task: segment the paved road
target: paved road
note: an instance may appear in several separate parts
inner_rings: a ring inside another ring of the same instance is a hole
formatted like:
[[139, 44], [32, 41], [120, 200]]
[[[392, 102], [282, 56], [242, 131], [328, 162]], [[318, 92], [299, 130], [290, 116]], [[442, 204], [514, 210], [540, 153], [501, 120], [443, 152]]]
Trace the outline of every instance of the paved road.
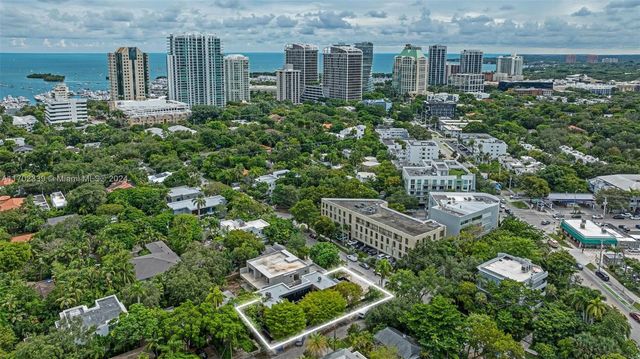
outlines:
[[[582, 279], [582, 284], [588, 287], [599, 290], [605, 297], [607, 302], [620, 310], [627, 317], [631, 327], [631, 333], [630, 337], [638, 343], [640, 343], [640, 324], [636, 322], [629, 317], [629, 313], [638, 310], [633, 307], [633, 302], [640, 302], [640, 298], [627, 289], [614, 278], [610, 275], [610, 282], [606, 283], [601, 280], [589, 269], [585, 268], [577, 274]], [[543, 212], [527, 209], [525, 210], [516, 208], [507, 202], [507, 207], [512, 210], [513, 215], [548, 234], [555, 232], [559, 225], [559, 221], [554, 220], [549, 210]], [[585, 265], [591, 262], [591, 258], [585, 255], [581, 249], [572, 246], [568, 251], [575, 259], [579, 263]], [[552, 222], [550, 225], [541, 225], [541, 220], [548, 220]]]
[[[335, 331], [333, 329], [324, 332], [323, 334], [328, 337], [333, 338], [334, 336], [339, 339], [346, 338], [348, 329], [352, 324], [356, 324], [363, 328], [364, 328], [364, 321], [359, 320], [354, 322], [346, 322], [336, 328]], [[302, 347], [298, 347], [294, 346], [290, 347], [285, 351], [274, 356], [273, 359], [297, 359], [303, 356], [304, 352], [306, 349], [306, 342]]]

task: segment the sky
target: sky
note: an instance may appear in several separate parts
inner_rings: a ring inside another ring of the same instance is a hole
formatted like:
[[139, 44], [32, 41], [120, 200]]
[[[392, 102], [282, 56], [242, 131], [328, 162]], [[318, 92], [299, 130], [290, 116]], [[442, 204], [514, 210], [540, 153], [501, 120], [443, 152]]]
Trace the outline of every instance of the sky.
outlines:
[[170, 33], [196, 32], [213, 33], [222, 39], [224, 52], [280, 52], [286, 43], [297, 42], [313, 43], [321, 48], [333, 43], [367, 41], [373, 42], [376, 52], [397, 53], [407, 43], [425, 47], [436, 43], [448, 45], [449, 53], [465, 49], [479, 49], [489, 53], [512, 53], [563, 54], [567, 53], [626, 54], [640, 54], [640, 0], [438, 0], [434, 1], [420, 0], [327, 0], [323, 1], [215, 0], [200, 1], [160, 0], [126, 1], [114, 0], [0, 0], [0, 52], [107, 52], [121, 46], [136, 46], [147, 52], [166, 52], [166, 35]]

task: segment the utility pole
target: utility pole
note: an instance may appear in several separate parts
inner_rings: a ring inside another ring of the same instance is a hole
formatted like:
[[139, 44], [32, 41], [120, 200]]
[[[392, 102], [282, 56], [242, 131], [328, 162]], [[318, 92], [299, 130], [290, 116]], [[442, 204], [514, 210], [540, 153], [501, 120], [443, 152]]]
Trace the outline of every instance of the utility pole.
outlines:
[[605, 196], [603, 204], [603, 220], [606, 216], [606, 208], [608, 203], [607, 198], [606, 196]]
[[603, 244], [603, 240], [601, 237], [600, 242], [601, 242], [600, 251], [600, 259], [598, 265], [598, 271], [602, 271], [601, 270], [603, 259], [603, 250], [604, 246]]

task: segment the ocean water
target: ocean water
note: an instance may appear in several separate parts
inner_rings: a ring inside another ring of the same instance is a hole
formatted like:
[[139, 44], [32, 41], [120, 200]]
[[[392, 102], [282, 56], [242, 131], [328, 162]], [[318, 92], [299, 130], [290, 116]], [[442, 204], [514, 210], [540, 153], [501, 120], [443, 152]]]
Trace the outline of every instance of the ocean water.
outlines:
[[[41, 79], [30, 79], [25, 76], [31, 73], [52, 73], [66, 76], [65, 82], [71, 90], [77, 91], [81, 89], [100, 90], [108, 90], [108, 81], [107, 54], [101, 53], [0, 53], [0, 99], [8, 95], [26, 97], [32, 100], [34, 95], [48, 91], [54, 87], [56, 83], [46, 82]], [[284, 57], [284, 53], [242, 53], [250, 58], [250, 72], [272, 72], [282, 67]], [[159, 76], [166, 76], [166, 55], [162, 53], [149, 53], [150, 78], [154, 79]], [[396, 54], [390, 53], [374, 53], [373, 73], [391, 73], [392, 69], [393, 59]], [[495, 71], [495, 64], [483, 64], [483, 71]], [[449, 59], [458, 59], [459, 54], [448, 54]], [[485, 57], [494, 57], [499, 54], [486, 54]], [[320, 56], [318, 67], [322, 67], [322, 57]]]

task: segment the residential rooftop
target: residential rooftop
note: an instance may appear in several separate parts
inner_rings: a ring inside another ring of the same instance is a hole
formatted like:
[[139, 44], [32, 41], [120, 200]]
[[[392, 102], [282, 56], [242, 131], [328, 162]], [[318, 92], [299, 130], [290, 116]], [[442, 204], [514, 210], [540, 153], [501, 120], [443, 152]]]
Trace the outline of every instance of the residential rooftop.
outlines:
[[105, 335], [109, 330], [103, 331], [104, 326], [108, 328], [108, 324], [110, 321], [119, 317], [120, 313], [127, 311], [123, 304], [122, 304], [114, 294], [94, 301], [96, 306], [89, 308], [83, 305], [71, 308], [65, 310], [60, 313], [60, 320], [55, 322], [56, 328], [66, 327], [69, 321], [76, 317], [80, 317], [83, 327], [88, 328], [94, 326], [98, 328], [96, 332]]
[[286, 250], [282, 250], [270, 254], [264, 255], [248, 261], [248, 264], [252, 265], [257, 270], [264, 276], [268, 278], [273, 278], [283, 274], [284, 273], [293, 272], [308, 266], [308, 264]]
[[545, 272], [539, 265], [532, 264], [530, 260], [503, 253], [499, 253], [497, 257], [490, 260], [478, 266], [479, 270], [489, 273], [496, 277], [504, 279], [510, 279], [519, 282], [525, 282], [531, 279], [533, 276]]
[[150, 253], [149, 254], [132, 258], [130, 261], [134, 266], [135, 274], [137, 280], [145, 280], [156, 276], [167, 271], [172, 267], [177, 264], [180, 260], [179, 256], [174, 252], [162, 241], [157, 241], [146, 244], [145, 246]]
[[443, 227], [441, 224], [431, 220], [424, 221], [404, 214], [387, 207], [387, 202], [379, 199], [351, 199], [329, 198], [323, 198], [324, 201], [340, 206], [352, 211], [357, 212], [367, 217], [372, 221], [376, 221], [394, 228], [399, 231], [406, 233], [412, 236], [416, 236]]
[[476, 192], [430, 192], [430, 197], [436, 201], [438, 208], [454, 215], [462, 216], [478, 212], [487, 208], [499, 205], [500, 201], [497, 197], [486, 193]]

